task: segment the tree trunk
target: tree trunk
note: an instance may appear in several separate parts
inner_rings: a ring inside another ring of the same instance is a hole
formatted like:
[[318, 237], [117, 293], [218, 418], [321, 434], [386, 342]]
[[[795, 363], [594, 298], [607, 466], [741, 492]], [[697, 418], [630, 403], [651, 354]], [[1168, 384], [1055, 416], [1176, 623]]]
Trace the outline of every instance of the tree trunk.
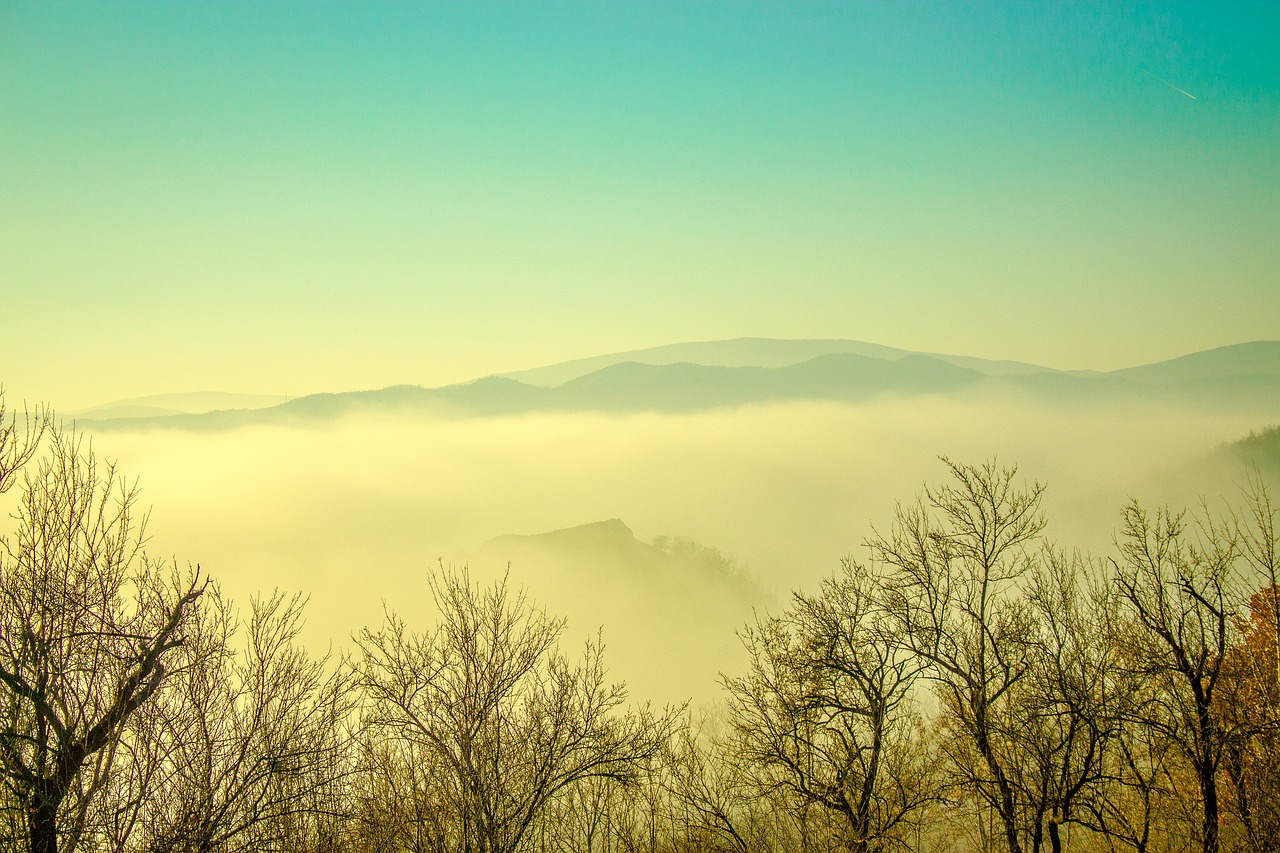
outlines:
[[1255, 850], [1269, 849], [1269, 844], [1265, 846], [1259, 842], [1253, 817], [1252, 801], [1249, 790], [1249, 786], [1244, 774], [1244, 745], [1235, 741], [1227, 750], [1227, 773], [1235, 795], [1237, 813], [1241, 822], [1244, 826], [1251, 845]]
[[975, 712], [975, 719], [983, 721], [977, 724], [977, 744], [996, 783], [999, 797], [999, 811], [1003, 824], [1009, 853], [1022, 853], [1022, 849], [1018, 836], [1016, 821], [1016, 813], [1013, 791], [992, 749], [985, 725], [985, 714], [981, 715]]
[[58, 848], [57, 825], [58, 810], [64, 793], [55, 790], [48, 784], [37, 785], [28, 812], [29, 853], [57, 853]]
[[1015, 810], [1012, 791], [1003, 774], [999, 773], [997, 780], [1000, 786], [1001, 804], [1000, 812], [1004, 824], [1006, 839], [1010, 853], [1022, 853], [1022, 848], [1018, 836]]
[[1048, 823], [1048, 833], [1050, 841], [1052, 853], [1061, 853], [1062, 849], [1059, 828], [1059, 824], [1056, 818], [1051, 817]]
[[1203, 853], [1218, 853], [1219, 847], [1219, 807], [1215, 775], [1208, 767], [1209, 763], [1206, 761], [1200, 772], [1200, 780], [1203, 797]]

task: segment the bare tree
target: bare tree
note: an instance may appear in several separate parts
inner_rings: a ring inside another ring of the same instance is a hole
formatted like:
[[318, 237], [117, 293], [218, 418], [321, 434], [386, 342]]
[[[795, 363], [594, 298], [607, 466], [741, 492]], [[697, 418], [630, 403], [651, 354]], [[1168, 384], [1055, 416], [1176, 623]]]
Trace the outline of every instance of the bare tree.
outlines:
[[1230, 689], [1232, 681], [1222, 679], [1229, 652], [1238, 639], [1237, 615], [1243, 603], [1237, 566], [1239, 543], [1236, 527], [1231, 518], [1215, 518], [1205, 510], [1188, 521], [1185, 514], [1161, 510], [1152, 515], [1135, 501], [1125, 508], [1118, 546], [1120, 559], [1112, 561], [1116, 587], [1129, 615], [1129, 660], [1155, 685], [1146, 704], [1136, 710], [1136, 721], [1162, 735], [1177, 747], [1195, 773], [1201, 809], [1199, 840], [1205, 853], [1219, 851], [1220, 813], [1218, 777], [1229, 747], [1242, 733], [1223, 715], [1221, 689]]
[[687, 847], [698, 849], [730, 850], [736, 853], [746, 853], [764, 846], [758, 827], [757, 807], [768, 802], [741, 767], [734, 763], [731, 747], [722, 733], [717, 732], [712, 718], [704, 713], [696, 724], [691, 721], [682, 726], [670, 744], [665, 760], [665, 785], [672, 799], [678, 830]]
[[377, 851], [396, 850], [411, 853], [448, 853], [451, 821], [443, 804], [447, 798], [442, 795], [442, 786], [446, 785], [448, 769], [433, 751], [413, 740], [387, 736], [385, 731], [365, 729], [359, 741], [356, 771], [351, 778], [351, 838], [355, 851]]
[[1170, 746], [1165, 738], [1134, 722], [1134, 711], [1148, 702], [1151, 683], [1129, 666], [1123, 634], [1128, 630], [1109, 579], [1094, 561], [1046, 549], [1027, 594], [1038, 615], [1040, 644], [1033, 675], [1024, 694], [1029, 729], [1023, 739], [1040, 764], [1048, 808], [1045, 821], [1052, 850], [1063, 849], [1061, 826], [1070, 823], [1103, 836], [1111, 847], [1122, 844], [1140, 852], [1148, 849], [1162, 814], [1162, 801], [1169, 790]]
[[1219, 692], [1219, 709], [1229, 728], [1237, 734], [1226, 744], [1225, 770], [1232, 794], [1230, 808], [1244, 830], [1249, 848], [1257, 853], [1272, 853], [1280, 848], [1280, 545], [1276, 522], [1280, 511], [1273, 502], [1266, 483], [1255, 469], [1244, 491], [1245, 509], [1236, 515], [1239, 549], [1251, 594], [1246, 612], [1237, 616], [1238, 641], [1228, 652], [1223, 675], [1228, 689]]
[[[1025, 800], [1042, 800], [1045, 805], [1043, 819], [1051, 850], [1057, 853], [1063, 849], [1062, 825], [1074, 824], [1125, 842], [1145, 838], [1150, 830], [1150, 791], [1135, 825], [1130, 808], [1117, 812], [1118, 788], [1147, 766], [1130, 763], [1138, 760], [1137, 744], [1126, 743], [1125, 709], [1134, 706], [1133, 691], [1138, 687], [1128, 675], [1113, 632], [1114, 595], [1094, 562], [1082, 556], [1045, 548], [1026, 592], [1036, 615], [1038, 641], [1031, 678], [1016, 690], [1024, 707], [1019, 709], [1023, 722], [1020, 740], [1033, 761], [1028, 764], [1032, 772], [1019, 784]], [[1146, 777], [1144, 787], [1154, 782]]]
[[612, 844], [613, 821], [619, 808], [618, 783], [606, 777], [590, 777], [566, 788], [563, 794], [552, 799], [532, 828], [527, 847], [540, 853], [601, 853]]
[[1237, 734], [1226, 743], [1223, 765], [1231, 796], [1228, 802], [1231, 812], [1244, 832], [1246, 848], [1255, 853], [1272, 853], [1280, 848], [1280, 687], [1275, 666], [1276, 636], [1275, 609], [1280, 590], [1269, 585], [1251, 595], [1248, 616], [1240, 619], [1240, 640], [1229, 650], [1222, 676], [1223, 690], [1219, 690], [1215, 709], [1224, 720], [1224, 728]]
[[24, 410], [21, 415], [8, 412], [4, 398], [4, 388], [0, 385], [0, 494], [7, 492], [15, 483], [15, 476], [39, 450], [42, 438], [51, 426], [52, 416], [49, 410], [41, 406], [34, 411]]
[[644, 763], [658, 754], [672, 726], [670, 716], [655, 720], [640, 712], [621, 713], [625, 687], [606, 683], [600, 641], [588, 642], [582, 661], [572, 664], [557, 648], [565, 623], [530, 604], [524, 591], [513, 591], [505, 580], [485, 589], [472, 582], [466, 570], [443, 569], [429, 580], [441, 622], [429, 634], [412, 634], [403, 621], [389, 614], [385, 627], [361, 634], [362, 682], [381, 730], [435, 755], [446, 772], [439, 807], [450, 815], [449, 847], [467, 853], [508, 853], [517, 849], [553, 798], [583, 779], [598, 777], [632, 782], [643, 772]]
[[325, 816], [339, 816], [343, 800], [339, 786], [348, 771], [348, 742], [354, 696], [344, 669], [330, 667], [327, 658], [313, 658], [297, 645], [304, 600], [276, 595], [253, 601], [248, 621], [242, 625], [229, 604], [215, 591], [196, 615], [182, 656], [184, 666], [134, 733], [138, 752], [154, 764], [134, 774], [144, 781], [137, 826], [148, 850], [184, 853], [285, 850], [299, 847], [306, 837], [323, 834]]
[[[110, 757], [131, 717], [150, 702], [170, 674], [167, 667], [184, 640], [195, 603], [206, 587], [198, 569], [184, 573], [148, 560], [143, 553], [145, 518], [137, 513], [137, 490], [125, 483], [112, 466], [99, 464], [90, 447], [72, 433], [52, 432], [47, 453], [24, 476], [16, 514], [17, 527], [0, 545], [0, 777], [25, 814], [27, 842], [31, 853], [73, 850], [78, 844], [90, 800], [98, 793]], [[4, 485], [8, 486], [16, 465], [30, 459], [30, 448], [16, 441], [11, 420], [0, 430]]]
[[1040, 508], [1042, 485], [1018, 486], [1016, 468], [1001, 468], [993, 461], [976, 467], [944, 460], [953, 481], [929, 489], [913, 505], [899, 506], [889, 535], [875, 534], [866, 542], [874, 561], [889, 568], [885, 597], [912, 649], [927, 663], [955, 737], [951, 756], [966, 788], [975, 792], [997, 814], [1009, 853], [1023, 853], [1021, 834], [1026, 826], [1037, 848], [1044, 801], [1019, 803], [1019, 766], [1027, 757], [1015, 737], [1024, 720], [1017, 691], [1033, 670], [1037, 641], [1034, 614], [1018, 588], [1037, 562], [1032, 548], [1045, 524]]
[[792, 606], [779, 617], [759, 620], [741, 634], [751, 657], [751, 674], [724, 682], [731, 695], [731, 719], [738, 753], [763, 790], [784, 789], [804, 804], [825, 808], [842, 819], [841, 845], [857, 853], [905, 844], [928, 808], [941, 798], [937, 760], [923, 722], [913, 705], [913, 688], [925, 662], [909, 646], [899, 624], [878, 603], [881, 580], [861, 565], [846, 559], [841, 574], [825, 580], [819, 595], [793, 594]]

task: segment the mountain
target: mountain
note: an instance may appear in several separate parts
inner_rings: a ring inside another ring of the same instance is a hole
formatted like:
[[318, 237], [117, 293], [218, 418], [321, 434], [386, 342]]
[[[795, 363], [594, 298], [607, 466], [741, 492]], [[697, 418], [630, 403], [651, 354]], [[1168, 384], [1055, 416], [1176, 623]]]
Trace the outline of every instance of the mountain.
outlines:
[[[1202, 407], [1236, 407], [1267, 414], [1280, 407], [1280, 341], [1263, 341], [1218, 348], [1161, 362], [1109, 372], [1062, 371], [1018, 363], [915, 353], [851, 341], [778, 341], [739, 338], [733, 341], [684, 344], [639, 352], [647, 361], [617, 361], [613, 355], [550, 366], [541, 372], [489, 376], [475, 381], [437, 388], [403, 385], [372, 391], [311, 395], [266, 408], [244, 408], [194, 414], [168, 414], [142, 409], [129, 410], [135, 417], [79, 418], [79, 424], [96, 428], [166, 427], [188, 429], [219, 429], [259, 423], [289, 424], [331, 419], [355, 412], [401, 410], [443, 417], [493, 416], [542, 411], [640, 411], [685, 412], [779, 401], [814, 400], [861, 402], [882, 395], [917, 396], [955, 393], [973, 388], [1009, 388], [1041, 399], [1072, 403], [1094, 402], [1121, 403], [1141, 398]], [[560, 375], [573, 376], [551, 387], [518, 380], [516, 375], [545, 381]], [[678, 355], [696, 356], [705, 360], [649, 363]], [[605, 365], [575, 376], [588, 363]], [[737, 364], [750, 358], [764, 364]]]
[[682, 343], [578, 359], [533, 369], [510, 372], [499, 375], [531, 385], [553, 387], [618, 364], [629, 363], [658, 366], [685, 363], [721, 367], [788, 367], [826, 355], [841, 354], [857, 355], [885, 361], [894, 361], [910, 355], [925, 355], [988, 375], [998, 376], [1034, 373], [1051, 369], [1012, 361], [993, 361], [970, 357], [930, 353], [919, 353], [872, 343], [841, 339], [798, 339], [738, 338], [729, 340]]
[[688, 411], [772, 401], [811, 399], [858, 401], [883, 393], [921, 394], [955, 390], [983, 379], [981, 374], [922, 355], [908, 355], [894, 362], [850, 353], [829, 354], [784, 367], [727, 367], [682, 363], [667, 365], [617, 364], [570, 381], [553, 390], [558, 407], [568, 409]]
[[656, 547], [640, 541], [620, 519], [613, 519], [532, 535], [507, 534], [487, 541], [480, 547], [479, 556], [495, 556], [507, 561], [536, 554], [552, 554], [589, 559], [594, 567], [631, 572], [648, 572], [660, 570], [668, 556]]
[[928, 356], [909, 355], [892, 362], [848, 353], [822, 356], [788, 367], [723, 367], [687, 363], [652, 365], [628, 362], [611, 365], [553, 388], [530, 385], [506, 377], [490, 376], [473, 382], [431, 389], [414, 386], [395, 386], [374, 391], [308, 395], [271, 408], [82, 421], [82, 425], [100, 429], [154, 427], [206, 430], [256, 424], [285, 424], [327, 420], [363, 411], [412, 411], [442, 417], [489, 416], [541, 411], [640, 411], [685, 412], [774, 401], [813, 400], [861, 401], [886, 393], [913, 395], [955, 391], [983, 380], [984, 375]]
[[1234, 406], [1242, 402], [1253, 401], [1270, 417], [1280, 403], [1280, 341], [1255, 341], [1198, 352], [1157, 363], [1114, 371], [1105, 375], [1117, 381], [1146, 389], [1154, 394], [1188, 400], [1202, 407]]
[[707, 688], [716, 683], [718, 671], [739, 662], [744, 653], [735, 632], [757, 612], [776, 607], [776, 600], [762, 591], [735, 562], [715, 549], [682, 537], [659, 537], [651, 542], [642, 542], [624, 522], [616, 518], [532, 535], [504, 535], [488, 540], [473, 553], [457, 555], [457, 562], [466, 562], [479, 577], [508, 573], [515, 587], [537, 584], [529, 593], [536, 602], [554, 601], [556, 610], [568, 617], [571, 637], [603, 627], [611, 676], [627, 681], [633, 695], [676, 704], [692, 696], [711, 698]]
[[1151, 384], [1192, 383], [1205, 380], [1217, 381], [1226, 378], [1255, 377], [1273, 378], [1280, 377], [1280, 341], [1255, 341], [1220, 347], [1190, 354], [1160, 362], [1112, 371], [1109, 375], [1123, 380]]
[[646, 583], [661, 583], [667, 591], [672, 585], [707, 584], [714, 588], [718, 596], [730, 595], [753, 605], [772, 603], [734, 562], [714, 548], [702, 545], [684, 537], [659, 536], [651, 543], [641, 542], [621, 519], [614, 518], [533, 535], [507, 534], [488, 540], [472, 555], [460, 555], [463, 561], [512, 562], [554, 560], [560, 564], [577, 565], [587, 570], [591, 580], [598, 583], [611, 576], [638, 579]]
[[276, 406], [286, 402], [287, 397], [276, 395], [258, 395], [217, 392], [193, 392], [146, 396], [102, 404], [91, 408], [67, 413], [68, 418], [98, 420], [163, 416], [181, 414], [201, 414], [215, 411], [256, 409]]

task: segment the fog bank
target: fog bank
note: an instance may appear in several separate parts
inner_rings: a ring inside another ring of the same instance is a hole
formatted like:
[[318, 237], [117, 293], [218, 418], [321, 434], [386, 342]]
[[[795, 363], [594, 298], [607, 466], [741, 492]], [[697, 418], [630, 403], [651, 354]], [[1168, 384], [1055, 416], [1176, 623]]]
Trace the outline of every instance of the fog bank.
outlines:
[[[534, 534], [611, 518], [622, 519], [642, 542], [667, 534], [687, 536], [730, 555], [777, 602], [796, 586], [811, 588], [848, 553], [857, 555], [871, 525], [887, 526], [896, 501], [912, 499], [924, 481], [937, 482], [944, 472], [937, 455], [977, 462], [995, 455], [1045, 484], [1050, 537], [1070, 547], [1105, 550], [1120, 508], [1130, 495], [1153, 502], [1185, 500], [1198, 487], [1183, 477], [1187, 464], [1261, 425], [1246, 415], [1153, 405], [1087, 409], [1031, 403], [1018, 395], [965, 397], [892, 399], [861, 405], [793, 403], [680, 415], [545, 414], [464, 420], [435, 420], [386, 412], [313, 427], [254, 427], [225, 432], [114, 432], [95, 438], [95, 450], [141, 481], [144, 503], [153, 505], [151, 551], [204, 565], [236, 600], [277, 588], [310, 593], [307, 643], [344, 645], [351, 632], [381, 621], [384, 603], [413, 622], [428, 624], [432, 612], [423, 573], [501, 534]], [[605, 641], [627, 667], [613, 667], [639, 698], [674, 699], [672, 684], [705, 684], [704, 698], [715, 694], [715, 672], [738, 666], [734, 642], [711, 645], [689, 628], [699, 608], [616, 607], [607, 573], [557, 572], [512, 563], [511, 576], [552, 612], [571, 617], [566, 643], [575, 647], [603, 621]], [[727, 632], [751, 616], [751, 606], [717, 610], [711, 627]], [[670, 637], [691, 638], [681, 678], [672, 678]]]

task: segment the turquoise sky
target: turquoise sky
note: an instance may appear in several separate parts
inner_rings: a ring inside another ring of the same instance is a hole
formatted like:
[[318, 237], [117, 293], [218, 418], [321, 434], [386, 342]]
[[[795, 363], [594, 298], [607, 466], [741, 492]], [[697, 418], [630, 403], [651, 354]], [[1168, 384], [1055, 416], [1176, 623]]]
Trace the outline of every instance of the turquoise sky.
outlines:
[[742, 336], [847, 337], [912, 348], [1105, 370], [1280, 332], [1280, 3], [764, 3], [3, 2], [0, 10], [0, 379], [15, 396], [73, 408], [136, 395], [185, 390], [297, 393], [450, 381], [597, 353], [678, 341]]

